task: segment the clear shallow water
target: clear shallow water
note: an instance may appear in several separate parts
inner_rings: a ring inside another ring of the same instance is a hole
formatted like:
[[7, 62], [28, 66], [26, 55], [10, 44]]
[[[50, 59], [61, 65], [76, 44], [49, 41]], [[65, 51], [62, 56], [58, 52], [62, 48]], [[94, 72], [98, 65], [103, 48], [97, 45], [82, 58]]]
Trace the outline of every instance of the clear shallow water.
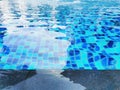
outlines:
[[28, 0], [24, 1], [19, 0], [15, 1], [11, 0], [1, 0], [0, 3], [0, 69], [96, 69], [120, 69], [120, 62], [119, 64], [120, 54], [120, 11], [119, 7], [120, 3], [119, 1], [114, 2], [114, 1], [105, 1], [96, 0], [92, 1], [88, 0], [87, 1], [83, 0], [55, 0], [49, 1], [47, 0], [43, 2], [42, 0]]

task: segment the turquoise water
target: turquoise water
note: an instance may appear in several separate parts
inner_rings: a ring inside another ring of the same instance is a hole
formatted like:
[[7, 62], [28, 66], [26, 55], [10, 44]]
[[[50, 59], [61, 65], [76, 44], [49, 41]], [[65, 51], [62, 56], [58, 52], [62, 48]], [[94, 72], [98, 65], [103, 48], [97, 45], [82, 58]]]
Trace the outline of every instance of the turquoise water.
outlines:
[[120, 55], [120, 2], [118, 1], [115, 2], [111, 0], [107, 1], [107, 0], [102, 1], [98, 0], [50, 0], [52, 1], [44, 0], [46, 1], [40, 0], [28, 0], [24, 1], [18, 0], [17, 1], [11, 0], [0, 0], [0, 69], [29, 69], [27, 70], [34, 69], [88, 69], [99, 70], [116, 69], [120, 69], [120, 62], [119, 64]]

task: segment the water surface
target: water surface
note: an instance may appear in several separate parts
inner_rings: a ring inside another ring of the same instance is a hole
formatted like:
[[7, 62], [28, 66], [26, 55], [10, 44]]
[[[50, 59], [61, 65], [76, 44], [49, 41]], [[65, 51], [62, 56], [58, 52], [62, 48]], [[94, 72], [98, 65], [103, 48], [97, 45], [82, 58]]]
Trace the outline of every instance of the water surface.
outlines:
[[104, 1], [96, 0], [55, 0], [47, 1], [49, 0], [44, 1], [40, 0], [28, 0], [24, 1], [20, 0], [15, 1], [13, 0], [0, 0], [0, 69], [58, 69], [94, 69], [92, 70], [101, 69], [120, 69], [120, 65], [119, 61], [120, 57], [120, 11], [120, 2], [118, 1], [114, 2], [113, 0], [109, 1], [105, 0]]

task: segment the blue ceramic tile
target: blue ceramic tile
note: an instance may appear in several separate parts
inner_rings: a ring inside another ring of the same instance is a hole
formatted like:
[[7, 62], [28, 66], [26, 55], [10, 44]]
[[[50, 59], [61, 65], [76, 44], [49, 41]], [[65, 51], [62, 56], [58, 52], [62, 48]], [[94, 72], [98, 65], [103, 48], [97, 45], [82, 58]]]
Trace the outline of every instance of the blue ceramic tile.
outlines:
[[[5, 0], [0, 0], [0, 3], [4, 3], [8, 2], [7, 8], [6, 8], [0, 4], [0, 69], [29, 69], [58, 69], [86, 69], [95, 70], [120, 69], [120, 11], [120, 4], [117, 0], [116, 2], [112, 1], [103, 0], [105, 1], [95, 0], [77, 0], [77, 2], [74, 0], [53, 0], [48, 3], [46, 2], [34, 1], [34, 4], [27, 0], [23, 1], [27, 4], [22, 5], [25, 7], [19, 7], [20, 2], [18, 0], [17, 4], [14, 0], [10, 0], [4, 1]], [[9, 8], [10, 10], [4, 11]], [[52, 1], [56, 3], [52, 4]]]

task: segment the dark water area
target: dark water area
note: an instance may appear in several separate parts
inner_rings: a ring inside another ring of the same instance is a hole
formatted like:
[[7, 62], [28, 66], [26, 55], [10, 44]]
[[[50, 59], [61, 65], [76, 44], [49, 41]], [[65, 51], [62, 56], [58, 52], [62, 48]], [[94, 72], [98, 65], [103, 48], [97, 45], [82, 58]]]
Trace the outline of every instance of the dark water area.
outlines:
[[89, 71], [85, 70], [80, 70], [82, 71], [78, 70], [67, 70], [61, 73], [61, 74], [67, 78], [69, 78], [71, 82], [72, 81], [74, 82], [72, 83], [77, 83], [82, 85], [87, 88], [85, 89], [88, 90], [118, 90], [120, 89], [119, 85], [120, 83], [119, 74], [120, 76], [120, 71], [106, 71], [108, 70], [104, 71], [99, 71], [95, 70], [97, 71], [93, 71], [87, 70]]
[[87, 70], [53, 70], [42, 70], [22, 71], [6, 70], [8, 71], [1, 70], [0, 73], [0, 90], [49, 90], [47, 89], [52, 90], [119, 90], [120, 88], [120, 81], [119, 77], [120, 75], [120, 71], [107, 71], [109, 70], [104, 71], [100, 71], [94, 70], [95, 71]]

